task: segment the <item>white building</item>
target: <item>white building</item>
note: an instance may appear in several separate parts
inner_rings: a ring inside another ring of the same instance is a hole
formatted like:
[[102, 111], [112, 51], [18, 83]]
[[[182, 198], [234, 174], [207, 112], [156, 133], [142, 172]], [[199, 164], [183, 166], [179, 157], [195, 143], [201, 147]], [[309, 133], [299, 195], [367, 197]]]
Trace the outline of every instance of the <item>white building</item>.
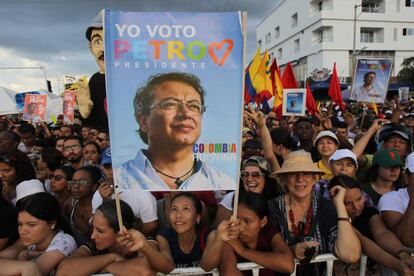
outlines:
[[349, 77], [353, 75], [352, 68], [353, 53], [355, 49], [355, 56], [388, 57], [394, 59], [394, 67], [391, 75], [395, 76], [401, 68], [401, 64], [405, 58], [414, 56], [414, 0], [293, 0], [282, 0], [269, 15], [259, 22], [256, 28], [258, 46], [263, 53], [267, 47], [271, 56], [276, 58], [279, 65], [284, 65], [291, 60], [294, 67], [297, 80], [304, 80], [315, 69], [327, 68], [331, 70], [335, 61], [337, 65], [337, 72], [340, 77]]

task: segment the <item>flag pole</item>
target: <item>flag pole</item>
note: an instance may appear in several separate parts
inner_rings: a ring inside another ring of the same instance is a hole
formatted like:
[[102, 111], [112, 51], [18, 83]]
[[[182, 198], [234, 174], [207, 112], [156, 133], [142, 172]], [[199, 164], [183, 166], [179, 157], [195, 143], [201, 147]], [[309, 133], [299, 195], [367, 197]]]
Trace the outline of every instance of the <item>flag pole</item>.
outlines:
[[[242, 22], [243, 42], [243, 65], [247, 64], [246, 63], [246, 49], [247, 29], [247, 12], [245, 11], [241, 14], [242, 18]], [[237, 218], [238, 205], [239, 191], [239, 185], [237, 180], [235, 190], [233, 201], [233, 214], [231, 220], [233, 220]], [[238, 179], [240, 179], [240, 168], [241, 164], [239, 162], [238, 167]], [[243, 88], [244, 86], [245, 79], [245, 74], [244, 73], [242, 79], [243, 83]], [[242, 129], [243, 123], [241, 119], [240, 124], [240, 129]], [[244, 112], [244, 108], [242, 108], [242, 112]], [[241, 137], [240, 139], [240, 145], [241, 143]], [[240, 117], [243, 118], [243, 116]]]

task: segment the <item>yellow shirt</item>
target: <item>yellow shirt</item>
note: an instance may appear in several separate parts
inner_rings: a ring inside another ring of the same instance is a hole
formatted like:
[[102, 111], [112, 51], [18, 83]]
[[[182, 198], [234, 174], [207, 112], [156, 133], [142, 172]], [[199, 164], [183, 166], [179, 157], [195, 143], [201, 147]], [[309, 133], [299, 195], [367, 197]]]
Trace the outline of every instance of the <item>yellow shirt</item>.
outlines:
[[320, 176], [320, 179], [326, 180], [330, 181], [334, 176], [330, 168], [325, 166], [325, 165], [321, 159], [320, 161], [316, 162], [316, 164], [320, 170], [321, 170], [325, 173], [324, 174]]

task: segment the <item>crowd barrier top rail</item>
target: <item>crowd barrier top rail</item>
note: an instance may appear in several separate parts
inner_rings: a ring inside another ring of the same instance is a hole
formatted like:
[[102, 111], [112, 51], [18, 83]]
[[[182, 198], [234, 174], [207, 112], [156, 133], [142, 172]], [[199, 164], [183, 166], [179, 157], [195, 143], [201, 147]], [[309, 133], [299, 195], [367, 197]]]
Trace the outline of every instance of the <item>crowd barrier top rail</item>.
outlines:
[[[214, 276], [218, 276], [219, 274], [218, 268], [208, 272], [204, 271], [201, 267], [190, 267], [188, 268], [175, 268], [172, 272], [168, 274], [158, 273], [158, 276], [166, 275], [177, 276], [181, 276], [200, 275], [211, 274]], [[331, 276], [333, 271], [333, 262], [338, 259], [332, 254], [322, 254], [316, 256], [310, 263], [319, 263], [326, 262], [327, 271], [326, 275]], [[245, 263], [238, 263], [237, 267], [240, 271], [251, 270], [253, 276], [259, 276], [259, 270], [264, 267], [252, 262], [247, 262]], [[367, 256], [362, 255], [360, 259], [360, 270], [359, 275], [364, 276], [366, 268]], [[296, 265], [299, 264], [299, 260], [295, 260], [295, 271], [289, 275], [294, 276], [296, 275]], [[99, 276], [112, 276], [112, 274], [93, 274]]]

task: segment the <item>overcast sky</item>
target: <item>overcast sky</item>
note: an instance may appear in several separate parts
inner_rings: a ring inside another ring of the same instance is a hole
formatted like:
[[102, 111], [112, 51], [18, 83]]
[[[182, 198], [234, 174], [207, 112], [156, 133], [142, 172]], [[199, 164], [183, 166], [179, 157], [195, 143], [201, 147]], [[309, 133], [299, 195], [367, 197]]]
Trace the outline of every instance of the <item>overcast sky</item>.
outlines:
[[104, 8], [126, 11], [172, 11], [217, 12], [242, 10], [248, 12], [248, 29], [247, 58], [250, 59], [256, 50], [256, 38], [255, 29], [258, 22], [270, 13], [280, 0], [114, 0], [110, 1], [90, 0], [0, 0], [0, 69], [0, 85], [19, 92], [35, 90], [45, 88], [44, 81], [44, 72], [39, 69], [3, 69], [7, 67], [36, 67], [45, 66], [47, 77], [51, 82], [55, 93], [57, 89], [57, 75], [91, 76], [98, 68], [87, 46], [85, 35], [86, 28], [99, 11]]

